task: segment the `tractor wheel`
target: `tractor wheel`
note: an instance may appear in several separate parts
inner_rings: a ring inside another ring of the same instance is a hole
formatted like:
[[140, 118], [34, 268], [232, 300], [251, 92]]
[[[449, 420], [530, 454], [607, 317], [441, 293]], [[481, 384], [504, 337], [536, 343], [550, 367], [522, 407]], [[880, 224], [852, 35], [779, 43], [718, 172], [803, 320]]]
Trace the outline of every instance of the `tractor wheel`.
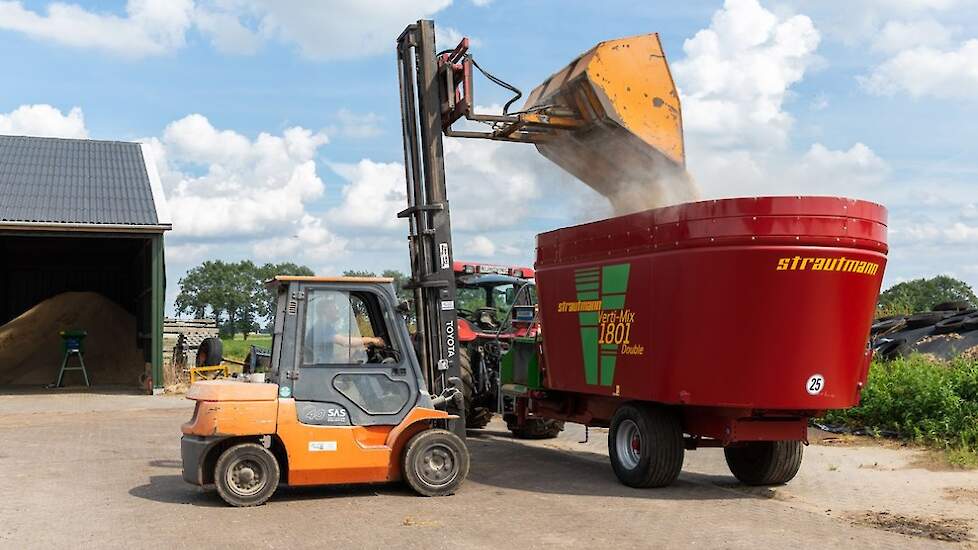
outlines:
[[403, 476], [408, 485], [421, 496], [445, 496], [453, 494], [466, 478], [469, 468], [469, 454], [464, 442], [452, 432], [440, 429], [427, 429], [413, 436], [405, 446], [402, 463]]
[[755, 441], [724, 448], [724, 452], [727, 464], [732, 474], [743, 483], [749, 485], [778, 485], [786, 483], [795, 477], [799, 470], [803, 456], [803, 444], [798, 441]]
[[247, 507], [261, 505], [269, 499], [277, 488], [280, 476], [279, 464], [273, 454], [263, 446], [252, 443], [233, 445], [221, 454], [215, 467], [214, 478], [218, 494], [227, 503], [236, 507]]
[[519, 427], [514, 416], [511, 421], [507, 421], [507, 427], [515, 438], [520, 439], [549, 439], [556, 438], [564, 428], [564, 421], [540, 418], [526, 418], [522, 426]]
[[197, 349], [195, 364], [196, 367], [209, 366], [216, 366], [221, 364], [223, 360], [223, 343], [219, 338], [213, 337], [209, 337], [202, 340]]
[[478, 407], [474, 406], [473, 399], [475, 395], [475, 379], [471, 364], [469, 348], [462, 346], [459, 356], [462, 387], [466, 410], [466, 429], [479, 429], [483, 428], [488, 424], [492, 417], [492, 411], [485, 407]]
[[619, 408], [612, 419], [608, 441], [610, 459], [615, 473], [621, 482], [628, 486], [639, 488], [668, 486], [677, 479], [682, 469], [685, 447], [680, 419], [674, 412], [667, 408], [644, 405], [627, 404]]

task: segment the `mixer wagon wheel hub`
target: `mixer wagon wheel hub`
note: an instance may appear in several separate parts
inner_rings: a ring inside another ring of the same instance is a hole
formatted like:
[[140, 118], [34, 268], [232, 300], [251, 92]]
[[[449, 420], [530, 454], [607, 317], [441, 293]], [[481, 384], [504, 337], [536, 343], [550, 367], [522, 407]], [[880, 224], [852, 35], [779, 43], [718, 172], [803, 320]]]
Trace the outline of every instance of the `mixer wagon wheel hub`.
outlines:
[[624, 420], [619, 428], [616, 440], [617, 451], [623, 465], [630, 469], [635, 469], [640, 463], [642, 442], [638, 426], [633, 420]]

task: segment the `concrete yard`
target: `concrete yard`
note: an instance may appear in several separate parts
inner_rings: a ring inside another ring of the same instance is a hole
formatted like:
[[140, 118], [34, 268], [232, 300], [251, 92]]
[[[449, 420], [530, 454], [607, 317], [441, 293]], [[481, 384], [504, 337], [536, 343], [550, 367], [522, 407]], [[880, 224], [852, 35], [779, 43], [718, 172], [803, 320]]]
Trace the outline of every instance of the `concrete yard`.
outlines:
[[606, 456], [606, 430], [591, 430], [591, 443], [579, 444], [585, 430], [573, 425], [555, 441], [517, 442], [495, 421], [486, 431], [470, 432], [472, 467], [469, 479], [456, 496], [436, 499], [417, 497], [399, 485], [304, 489], [283, 488], [264, 506], [248, 509], [230, 509], [212, 492], [185, 484], [180, 476], [179, 425], [191, 415], [191, 402], [178, 398], [89, 393], [0, 395], [0, 459], [5, 485], [0, 504], [0, 548], [495, 548], [651, 548], [655, 547], [746, 548], [972, 548], [978, 538], [978, 472], [930, 471], [917, 466], [922, 452], [896, 448], [814, 445], [808, 447], [800, 475], [787, 487], [764, 489], [741, 487], [728, 472], [719, 449], [687, 452], [684, 473], [674, 487], [656, 490], [633, 490], [617, 483]]

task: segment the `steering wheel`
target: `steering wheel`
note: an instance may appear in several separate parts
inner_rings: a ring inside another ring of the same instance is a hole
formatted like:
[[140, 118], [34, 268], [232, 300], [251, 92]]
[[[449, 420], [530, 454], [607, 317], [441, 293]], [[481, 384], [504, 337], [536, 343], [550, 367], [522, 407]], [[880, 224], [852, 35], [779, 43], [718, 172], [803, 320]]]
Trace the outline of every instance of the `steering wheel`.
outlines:
[[397, 353], [395, 349], [389, 345], [381, 346], [370, 344], [367, 348], [368, 363], [375, 364], [395, 364], [398, 360]]

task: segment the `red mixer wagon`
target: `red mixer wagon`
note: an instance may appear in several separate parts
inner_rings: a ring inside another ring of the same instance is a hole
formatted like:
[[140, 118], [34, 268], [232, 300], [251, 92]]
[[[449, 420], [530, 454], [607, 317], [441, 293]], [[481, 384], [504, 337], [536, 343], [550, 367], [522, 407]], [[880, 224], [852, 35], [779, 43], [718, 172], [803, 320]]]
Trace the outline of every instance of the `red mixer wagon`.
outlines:
[[609, 427], [609, 452], [616, 474], [627, 486], [666, 486], [680, 474], [685, 449], [723, 446], [732, 474], [749, 484], [782, 484], [798, 473], [809, 420], [826, 410], [856, 406], [871, 363], [868, 337], [886, 261], [886, 209], [876, 203], [833, 197], [764, 197], [704, 201], [656, 209], [539, 234], [535, 267], [539, 299], [540, 336], [516, 341], [504, 360], [501, 382], [511, 404], [511, 420], [532, 416]]

